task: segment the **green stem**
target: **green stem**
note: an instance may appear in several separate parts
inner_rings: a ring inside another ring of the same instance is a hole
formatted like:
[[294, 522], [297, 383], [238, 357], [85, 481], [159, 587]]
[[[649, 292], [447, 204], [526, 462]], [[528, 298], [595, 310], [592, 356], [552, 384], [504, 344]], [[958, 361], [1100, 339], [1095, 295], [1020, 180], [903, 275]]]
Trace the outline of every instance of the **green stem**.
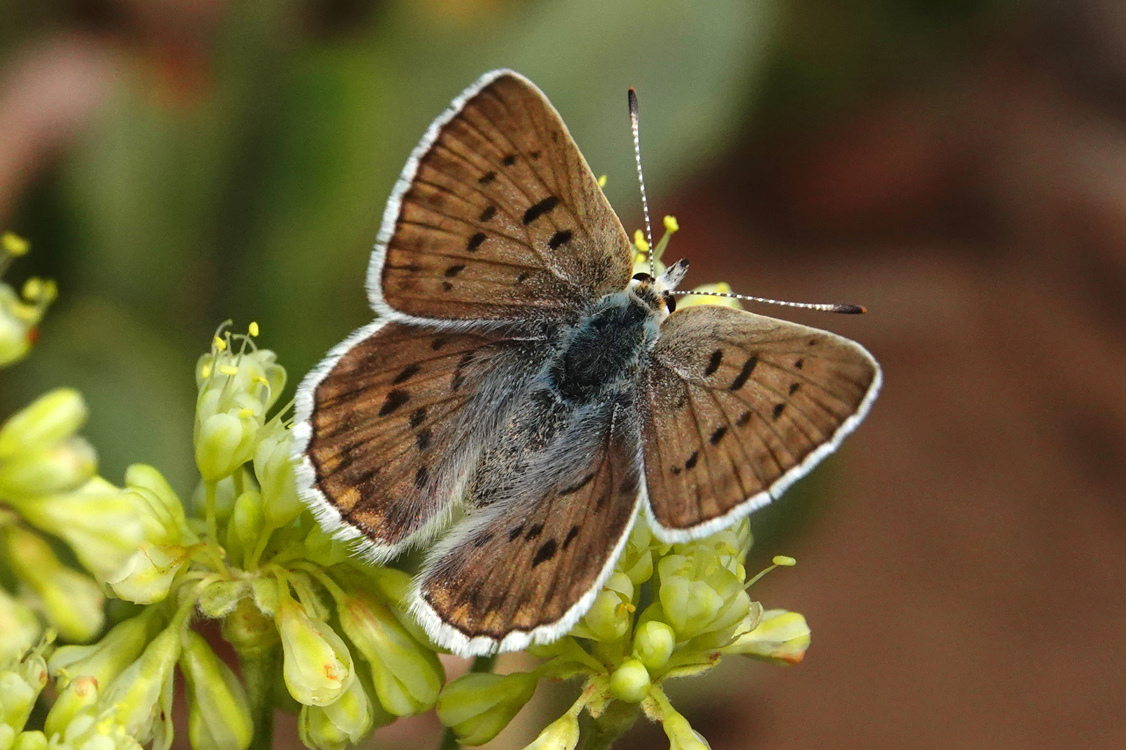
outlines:
[[281, 653], [277, 645], [250, 653], [240, 654], [240, 667], [250, 703], [254, 729], [254, 734], [249, 750], [269, 750], [272, 746], [274, 723], [274, 693], [278, 677]]
[[[470, 666], [469, 672], [474, 673], [487, 673], [492, 671], [496, 663], [497, 655], [477, 656]], [[439, 745], [438, 750], [460, 750], [461, 746], [455, 734], [451, 728], [447, 727], [443, 734]]]
[[585, 714], [580, 717], [580, 739], [575, 750], [607, 750], [634, 725], [640, 713], [639, 705], [616, 701], [612, 701], [598, 718], [594, 719]]

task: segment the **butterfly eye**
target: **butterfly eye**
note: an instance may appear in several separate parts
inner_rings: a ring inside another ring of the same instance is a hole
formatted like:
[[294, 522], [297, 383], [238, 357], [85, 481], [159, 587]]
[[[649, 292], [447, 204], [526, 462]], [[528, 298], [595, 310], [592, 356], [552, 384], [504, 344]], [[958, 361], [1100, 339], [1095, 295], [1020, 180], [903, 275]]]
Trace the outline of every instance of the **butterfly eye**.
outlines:
[[676, 304], [675, 297], [671, 294], [666, 292], [662, 295], [667, 308], [669, 314], [675, 312], [676, 308]]
[[652, 281], [652, 277], [649, 273], [641, 272], [636, 274], [632, 277], [634, 280], [643, 281]]

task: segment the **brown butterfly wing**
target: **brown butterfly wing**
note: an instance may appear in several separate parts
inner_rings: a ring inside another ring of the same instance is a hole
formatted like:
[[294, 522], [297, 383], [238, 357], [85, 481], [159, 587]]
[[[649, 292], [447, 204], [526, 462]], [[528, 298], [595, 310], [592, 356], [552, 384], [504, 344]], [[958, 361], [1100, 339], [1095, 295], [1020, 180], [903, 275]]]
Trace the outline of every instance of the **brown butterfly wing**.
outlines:
[[651, 512], [666, 540], [679, 540], [708, 534], [773, 499], [836, 447], [866, 413], [879, 388], [880, 370], [874, 359], [860, 345], [830, 333], [721, 306], [707, 305], [684, 308], [666, 319], [643, 379], [643, 428], [647, 487]]
[[636, 421], [620, 416], [611, 420], [601, 445], [584, 471], [535, 498], [527, 499], [520, 508], [507, 507], [488, 510], [454, 534], [438, 551], [421, 579], [414, 609], [434, 639], [462, 655], [521, 649], [533, 642], [550, 642], [567, 632], [587, 609], [615, 562], [627, 536], [638, 507], [640, 481], [639, 440]]
[[622, 290], [628, 282], [631, 268], [629, 239], [555, 109], [532, 83], [510, 71], [491, 72], [452, 104], [450, 111], [434, 124], [407, 165], [387, 208], [368, 279], [374, 308], [381, 313], [398, 312], [419, 318], [450, 320], [525, 320], [536, 315], [550, 320], [608, 292]]
[[440, 521], [456, 483], [477, 447], [471, 436], [484, 436], [534, 373], [527, 370], [527, 358], [545, 356], [536, 342], [506, 340], [500, 333], [444, 331], [396, 322], [378, 321], [347, 340], [306, 380], [299, 392], [296, 436], [302, 460], [303, 481], [322, 523], [342, 536], [366, 538], [366, 550], [375, 557], [387, 556], [432, 522]]

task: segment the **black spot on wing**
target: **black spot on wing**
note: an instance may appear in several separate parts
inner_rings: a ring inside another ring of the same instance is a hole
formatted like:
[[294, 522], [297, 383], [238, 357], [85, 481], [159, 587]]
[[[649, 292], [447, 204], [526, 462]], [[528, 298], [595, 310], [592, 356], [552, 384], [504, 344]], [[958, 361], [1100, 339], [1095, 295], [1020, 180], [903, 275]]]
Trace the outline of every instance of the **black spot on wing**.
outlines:
[[557, 549], [557, 542], [553, 539], [549, 539], [536, 552], [532, 562], [533, 568], [544, 562], [551, 560], [555, 556]]
[[486, 238], [485, 234], [481, 232], [478, 232], [473, 235], [470, 238], [467, 245], [467, 250], [471, 252], [477, 251]]
[[689, 470], [694, 468], [697, 464], [699, 455], [699, 451], [694, 451], [689, 458], [685, 461], [685, 469]]
[[450, 278], [456, 277], [459, 274], [467, 267], [463, 264], [456, 264], [458, 265], [453, 265], [447, 268], [444, 274], [445, 277]]
[[707, 365], [704, 371], [704, 376], [710, 376], [715, 373], [722, 361], [723, 355], [723, 351], [718, 349], [713, 352]]
[[487, 184], [493, 181], [496, 177], [495, 171], [490, 170], [477, 179], [480, 184]]
[[415, 375], [421, 370], [420, 365], [416, 363], [412, 363], [399, 372], [393, 380], [392, 383], [396, 385], [405, 382]]
[[796, 369], [802, 369], [804, 365], [804, 359], [800, 358], [799, 359], [795, 361], [794, 365]]
[[511, 166], [516, 163], [517, 158], [515, 154], [510, 154], [505, 156], [502, 160], [502, 164], [506, 166]]
[[416, 443], [419, 450], [424, 451], [429, 448], [432, 438], [432, 434], [430, 428], [425, 428], [416, 435]]
[[409, 395], [405, 390], [399, 389], [393, 389], [387, 393], [385, 401], [381, 407], [379, 412], [379, 416], [388, 416], [394, 412], [409, 401]]
[[571, 527], [566, 536], [561, 549], [566, 550], [572, 541], [578, 536], [579, 532], [579, 526], [575, 525]]
[[726, 425], [721, 425], [714, 430], [709, 439], [710, 443], [713, 445], [718, 445], [725, 435], [728, 429]]
[[522, 535], [524, 528], [522, 524], [516, 527], [515, 527], [509, 531], [508, 538], [510, 542], [514, 541]]
[[772, 416], [774, 420], [778, 420], [783, 413], [786, 405], [785, 403], [777, 403], [773, 408], [772, 412]]
[[529, 157], [533, 160], [538, 160], [542, 154], [539, 150], [529, 152]]
[[453, 289], [453, 284], [448, 281], [443, 281], [441, 285], [443, 291], [448, 292]]
[[537, 538], [542, 532], [544, 527], [545, 526], [541, 523], [533, 525], [529, 528], [525, 536], [525, 540], [531, 540]]
[[411, 429], [416, 428], [425, 420], [427, 412], [426, 407], [420, 407], [411, 414], [409, 421]]
[[732, 382], [728, 390], [735, 391], [741, 389], [745, 384], [754, 370], [757, 364], [757, 355], [751, 355], [744, 364], [740, 372]]
[[790, 385], [788, 391], [789, 395], [793, 395], [800, 389], [801, 383], [795, 382]]
[[496, 206], [489, 205], [482, 211], [479, 217], [479, 221], [485, 222], [491, 220], [496, 214], [497, 210]]
[[746, 425], [750, 421], [752, 414], [750, 411], [745, 411], [736, 419], [736, 426], [742, 427]]
[[527, 225], [541, 216], [549, 212], [557, 206], [559, 202], [559, 198], [555, 196], [548, 196], [527, 209], [522, 219], [524, 224]]
[[423, 489], [427, 484], [429, 477], [427, 466], [420, 466], [417, 471], [414, 481], [416, 488]]
[[562, 230], [555, 232], [548, 242], [549, 247], [553, 250], [557, 249], [562, 245], [570, 241], [573, 235], [572, 230]]
[[431, 343], [431, 349], [435, 351], [439, 350], [448, 342], [447, 338], [439, 336], [434, 338]]
[[523, 282], [528, 278], [529, 274], [527, 271], [521, 271], [517, 276], [516, 280], [519, 284]]

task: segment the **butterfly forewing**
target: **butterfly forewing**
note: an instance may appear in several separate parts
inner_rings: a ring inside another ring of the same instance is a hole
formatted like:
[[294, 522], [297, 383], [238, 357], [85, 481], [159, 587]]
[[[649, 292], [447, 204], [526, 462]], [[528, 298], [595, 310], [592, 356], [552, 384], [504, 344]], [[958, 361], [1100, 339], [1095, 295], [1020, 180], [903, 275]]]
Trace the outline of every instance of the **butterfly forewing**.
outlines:
[[440, 120], [405, 170], [397, 207], [388, 214], [373, 263], [374, 304], [420, 318], [448, 320], [525, 320], [536, 317], [554, 319], [606, 293], [624, 288], [630, 276], [631, 255], [626, 234], [556, 111], [536, 87], [516, 74], [504, 72], [484, 78], [447, 120]]
[[548, 642], [568, 631], [589, 605], [589, 601], [616, 558], [636, 514], [640, 484], [639, 448], [636, 421], [625, 415], [606, 421], [605, 436], [584, 469], [521, 503], [484, 511], [480, 519], [460, 530], [439, 551], [422, 576], [416, 609], [433, 634], [462, 654], [521, 648], [533, 641]]
[[499, 333], [439, 331], [396, 322], [370, 326], [333, 361], [324, 373], [314, 373], [315, 382], [310, 386], [309, 433], [302, 455], [325, 513], [337, 514], [344, 523], [362, 533], [376, 549], [394, 549], [432, 521], [447, 506], [456, 481], [476, 446], [467, 436], [485, 432], [532, 375], [526, 368], [526, 359], [546, 356], [535, 342], [505, 340]]
[[646, 474], [651, 512], [669, 540], [707, 533], [770, 501], [827, 454], [863, 416], [879, 388], [879, 366], [862, 347], [834, 334], [725, 307], [707, 305], [683, 309], [666, 319], [641, 384], [646, 403], [643, 418]]

